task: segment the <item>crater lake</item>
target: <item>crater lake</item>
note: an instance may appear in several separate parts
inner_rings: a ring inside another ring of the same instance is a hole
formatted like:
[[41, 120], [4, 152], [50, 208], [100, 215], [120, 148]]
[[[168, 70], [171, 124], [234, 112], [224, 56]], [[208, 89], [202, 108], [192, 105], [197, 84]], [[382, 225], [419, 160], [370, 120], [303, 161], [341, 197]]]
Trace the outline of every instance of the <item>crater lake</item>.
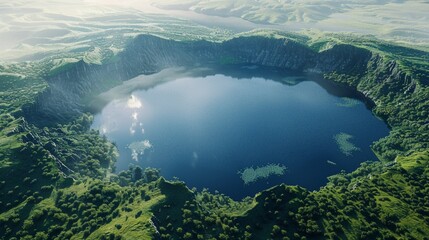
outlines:
[[158, 168], [166, 179], [177, 178], [186, 182], [188, 186], [200, 189], [207, 188], [211, 191], [217, 190], [235, 199], [252, 196], [259, 191], [281, 183], [301, 186], [311, 190], [317, 189], [327, 183], [327, 177], [342, 171], [350, 172], [357, 168], [361, 162], [377, 160], [370, 147], [373, 142], [387, 135], [389, 130], [386, 124], [374, 115], [369, 108], [371, 104], [355, 91], [328, 81], [315, 74], [303, 74], [287, 72], [276, 69], [264, 69], [254, 66], [244, 66], [236, 69], [210, 70], [200, 74], [188, 74], [148, 75], [142, 75], [130, 80], [134, 83], [142, 83], [152, 81], [152, 85], [131, 90], [110, 101], [95, 116], [92, 128], [97, 130], [117, 145], [120, 155], [116, 165], [116, 171], [127, 170], [131, 165]]

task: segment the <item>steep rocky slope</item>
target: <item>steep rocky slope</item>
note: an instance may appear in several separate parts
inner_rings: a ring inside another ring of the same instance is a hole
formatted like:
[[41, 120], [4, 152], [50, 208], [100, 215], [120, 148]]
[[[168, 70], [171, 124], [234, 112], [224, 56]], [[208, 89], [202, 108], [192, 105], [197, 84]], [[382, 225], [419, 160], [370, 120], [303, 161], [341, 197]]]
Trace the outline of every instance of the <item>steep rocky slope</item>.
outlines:
[[272, 39], [260, 37], [241, 37], [220, 43], [206, 42], [208, 41], [183, 42], [163, 39], [147, 35], [143, 35], [138, 37], [121, 53], [108, 63], [101, 65], [88, 64], [82, 61], [65, 66], [63, 71], [57, 70], [56, 74], [46, 77], [50, 87], [39, 96], [35, 104], [26, 108], [26, 118], [37, 124], [44, 119], [67, 121], [83, 112], [85, 101], [90, 97], [107, 90], [123, 81], [142, 74], [154, 73], [169, 67], [202, 65], [207, 64], [252, 64], [282, 68], [290, 70], [303, 71], [309, 70], [323, 72], [337, 71], [342, 72], [350, 71], [354, 73], [364, 72], [371, 55], [369, 51], [348, 45], [338, 45], [329, 50], [319, 53], [315, 52], [304, 45], [285, 39]]

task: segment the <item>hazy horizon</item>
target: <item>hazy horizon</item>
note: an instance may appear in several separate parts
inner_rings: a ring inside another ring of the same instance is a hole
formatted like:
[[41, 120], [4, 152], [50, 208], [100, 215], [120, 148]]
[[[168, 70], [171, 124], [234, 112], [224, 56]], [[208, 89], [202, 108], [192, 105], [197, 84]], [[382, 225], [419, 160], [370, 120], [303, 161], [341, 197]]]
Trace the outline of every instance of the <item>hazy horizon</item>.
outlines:
[[429, 6], [428, 1], [374, 0], [361, 1], [353, 0], [333, 1], [311, 0], [302, 1], [290, 0], [281, 3], [273, 0], [251, 1], [217, 1], [189, 0], [185, 1], [165, 0], [158, 1], [150, 0], [143, 1], [129, 0], [81, 0], [69, 2], [59, 0], [39, 1], [20, 0], [9, 3], [0, 3], [0, 59], [17, 61], [39, 59], [49, 54], [50, 51], [88, 49], [84, 52], [92, 52], [94, 47], [100, 47], [92, 40], [100, 38], [115, 51], [120, 51], [124, 41], [141, 33], [171, 33], [177, 31], [174, 36], [180, 36], [180, 27], [193, 28], [198, 32], [205, 32], [216, 40], [216, 31], [222, 31], [221, 37], [261, 28], [295, 32], [304, 31], [367, 34], [375, 35], [377, 38], [427, 47], [429, 35], [427, 10]]

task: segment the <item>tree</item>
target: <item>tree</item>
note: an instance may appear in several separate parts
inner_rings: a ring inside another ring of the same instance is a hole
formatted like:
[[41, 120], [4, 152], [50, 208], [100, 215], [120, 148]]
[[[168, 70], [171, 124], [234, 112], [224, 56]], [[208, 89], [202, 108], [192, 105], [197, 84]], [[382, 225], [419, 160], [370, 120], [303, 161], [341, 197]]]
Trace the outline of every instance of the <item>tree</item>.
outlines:
[[[143, 175], [143, 171], [142, 168], [141, 168], [138, 166], [134, 168], [133, 175], [133, 181], [137, 181], [141, 179], [142, 179]], [[145, 171], [146, 173], [146, 170]]]
[[160, 175], [160, 171], [159, 169], [151, 168], [146, 168], [144, 171], [145, 179], [146, 177], [147, 182], [152, 182], [157, 180], [158, 178], [159, 180]]

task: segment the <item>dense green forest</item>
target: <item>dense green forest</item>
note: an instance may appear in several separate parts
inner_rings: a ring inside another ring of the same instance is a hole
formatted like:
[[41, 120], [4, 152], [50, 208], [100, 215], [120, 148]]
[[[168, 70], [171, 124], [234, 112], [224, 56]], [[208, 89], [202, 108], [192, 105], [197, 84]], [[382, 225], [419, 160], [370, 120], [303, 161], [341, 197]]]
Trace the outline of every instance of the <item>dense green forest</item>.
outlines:
[[[23, 110], [34, 103], [39, 95], [49, 87], [46, 79], [63, 71], [68, 67], [51, 72], [46, 62], [16, 63], [0, 67], [0, 239], [429, 239], [429, 163], [429, 52], [371, 39], [337, 35], [328, 35], [320, 38], [276, 33], [263, 37], [286, 39], [321, 54], [335, 46], [351, 45], [370, 52], [370, 58], [366, 63], [364, 72], [359, 71], [335, 70], [323, 72], [327, 79], [354, 87], [375, 103], [373, 112], [387, 123], [391, 129], [390, 135], [374, 143], [372, 148], [381, 161], [362, 163], [360, 167], [351, 173], [342, 172], [329, 178], [328, 184], [317, 191], [310, 191], [298, 186], [279, 185], [237, 202], [220, 193], [212, 193], [205, 189], [198, 191], [189, 189], [183, 181], [166, 181], [158, 169], [132, 167], [127, 171], [115, 173], [114, 166], [118, 154], [115, 145], [90, 128], [92, 113], [83, 113], [69, 121], [53, 122], [48, 126], [40, 126], [28, 122]], [[233, 59], [222, 64], [238, 62]]]

